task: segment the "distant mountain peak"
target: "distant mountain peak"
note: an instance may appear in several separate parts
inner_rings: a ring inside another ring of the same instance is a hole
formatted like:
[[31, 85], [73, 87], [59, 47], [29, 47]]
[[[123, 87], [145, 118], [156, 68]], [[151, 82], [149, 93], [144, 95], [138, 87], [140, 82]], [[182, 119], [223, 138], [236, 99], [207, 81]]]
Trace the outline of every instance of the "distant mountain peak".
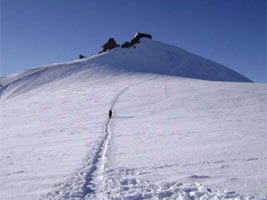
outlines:
[[146, 73], [163, 75], [212, 81], [237, 82], [252, 82], [251, 80], [237, 72], [227, 67], [210, 60], [189, 52], [181, 48], [177, 47], [153, 40], [151, 35], [147, 34], [137, 33], [132, 39], [128, 48], [119, 47], [114, 38], [109, 38], [108, 45], [104, 45], [104, 49], [108, 50], [112, 49], [111, 51], [107, 51], [87, 58], [81, 54], [78, 60], [69, 62], [54, 64], [33, 68], [5, 77], [0, 77], [0, 96], [15, 96], [41, 86], [48, 83], [63, 79], [68, 79], [72, 76], [79, 76], [79, 79], [85, 79], [89, 76], [96, 77], [100, 76], [104, 78], [107, 76], [119, 75], [123, 73]]
[[215, 81], [240, 82], [252, 82], [251, 80], [235, 71], [227, 67], [210, 60], [189, 52], [181, 48], [153, 40], [151, 35], [142, 33], [137, 33], [130, 42], [126, 42], [121, 45], [121, 48], [116, 48], [106, 54], [100, 55], [100, 57], [94, 58], [94, 61], [101, 60], [105, 62], [105, 64], [111, 66], [115, 69], [125, 70], [134, 72], [151, 73], [175, 76], [181, 77]]

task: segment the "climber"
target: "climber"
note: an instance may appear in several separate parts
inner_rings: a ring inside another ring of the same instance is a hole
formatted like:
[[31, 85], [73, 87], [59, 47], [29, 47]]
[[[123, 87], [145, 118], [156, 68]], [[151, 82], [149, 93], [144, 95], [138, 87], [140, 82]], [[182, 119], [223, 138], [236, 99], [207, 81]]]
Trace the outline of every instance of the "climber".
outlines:
[[112, 116], [112, 110], [109, 110], [109, 118], [113, 117]]

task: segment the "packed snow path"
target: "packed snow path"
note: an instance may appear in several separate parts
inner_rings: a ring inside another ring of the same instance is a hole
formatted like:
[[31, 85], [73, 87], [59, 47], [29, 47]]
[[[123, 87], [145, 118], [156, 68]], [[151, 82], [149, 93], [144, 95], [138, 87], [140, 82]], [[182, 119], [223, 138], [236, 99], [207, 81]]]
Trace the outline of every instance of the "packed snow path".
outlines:
[[[112, 117], [108, 117], [105, 123], [104, 130], [104, 134], [105, 134], [103, 138], [100, 142], [92, 158], [88, 158], [87, 166], [83, 167], [81, 171], [73, 178], [67, 182], [60, 185], [56, 187], [55, 191], [49, 193], [42, 198], [47, 199], [69, 199], [73, 198], [82, 199], [105, 199], [105, 166], [107, 159], [107, 153], [109, 142], [112, 136], [112, 132], [110, 128], [110, 125]], [[157, 75], [142, 81], [132, 84], [126, 87], [117, 94], [112, 100], [110, 109], [112, 112], [121, 95], [123, 95], [129, 88], [155, 79], [159, 76]], [[80, 189], [76, 182], [84, 183]]]
[[[94, 193], [97, 199], [105, 199], [105, 168], [106, 163], [108, 158], [107, 157], [107, 152], [109, 143], [112, 136], [112, 132], [110, 126], [110, 125], [112, 118], [113, 117], [109, 116], [105, 125], [105, 136], [101, 143], [94, 159], [93, 165], [94, 165], [93, 169], [96, 169], [88, 174], [89, 176], [84, 186], [84, 193], [85, 197], [87, 195], [91, 196], [93, 195], [89, 193]], [[110, 111], [112, 112], [121, 95], [123, 95], [128, 89], [132, 87], [149, 81], [156, 78], [157, 76], [154, 77], [147, 80], [136, 83], [128, 86], [118, 93], [114, 98], [111, 105]], [[96, 189], [91, 189], [90, 186], [91, 185]], [[85, 189], [86, 187], [89, 189]]]

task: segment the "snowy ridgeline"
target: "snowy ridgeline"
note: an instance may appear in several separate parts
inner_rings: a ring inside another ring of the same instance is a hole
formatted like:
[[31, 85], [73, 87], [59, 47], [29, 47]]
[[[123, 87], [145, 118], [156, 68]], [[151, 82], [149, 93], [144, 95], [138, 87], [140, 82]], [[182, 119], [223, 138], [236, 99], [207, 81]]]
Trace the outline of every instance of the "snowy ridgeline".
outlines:
[[108, 52], [103, 53], [80, 60], [66, 63], [56, 64], [33, 68], [7, 77], [0, 77], [0, 96], [3, 96], [6, 92], [5, 96], [16, 95], [20, 94], [49, 82], [67, 77], [74, 74], [81, 73], [90, 73], [95, 76], [103, 76], [127, 71], [128, 72], [151, 73], [198, 79], [217, 81], [244, 82], [252, 82], [252, 81], [238, 73], [224, 66], [207, 59], [201, 57], [188, 52], [180, 48], [169, 45], [149, 39], [142, 38], [140, 43], [136, 44], [136, 48], [131, 47], [126, 49], [118, 47]]
[[[163, 75], [162, 74], [176, 75], [182, 72], [181, 67], [171, 70], [175, 62], [179, 60], [187, 66], [191, 66], [188, 60], [181, 61], [184, 56], [179, 57], [182, 50], [153, 41], [144, 40], [134, 48], [126, 49], [117, 48], [111, 51], [83, 60], [35, 68], [0, 79], [1, 88], [1, 128], [1, 169], [0, 173], [1, 199], [146, 199], [260, 199], [267, 198], [266, 107], [266, 84], [221, 82], [207, 81]], [[188, 72], [188, 77], [204, 75], [201, 79], [220, 80], [227, 77], [231, 81], [246, 81], [246, 78], [225, 68], [221, 68], [224, 72], [210, 75], [203, 64], [193, 75]], [[156, 61], [152, 60], [152, 54], [143, 52], [156, 46], [155, 52], [163, 58]], [[107, 113], [111, 107], [114, 115], [110, 120]], [[141, 67], [151, 73], [133, 73], [132, 71], [142, 72]], [[162, 56], [165, 51], [170, 52], [170, 57]], [[207, 67], [212, 70], [220, 70], [215, 66]], [[165, 71], [159, 71], [165, 62]]]

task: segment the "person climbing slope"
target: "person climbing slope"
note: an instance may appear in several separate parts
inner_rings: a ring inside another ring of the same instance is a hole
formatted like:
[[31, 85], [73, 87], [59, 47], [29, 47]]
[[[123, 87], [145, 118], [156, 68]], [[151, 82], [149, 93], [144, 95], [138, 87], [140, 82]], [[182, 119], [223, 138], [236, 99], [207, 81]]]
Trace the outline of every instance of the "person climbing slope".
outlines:
[[112, 114], [112, 110], [109, 110], [109, 117], [111, 120]]

